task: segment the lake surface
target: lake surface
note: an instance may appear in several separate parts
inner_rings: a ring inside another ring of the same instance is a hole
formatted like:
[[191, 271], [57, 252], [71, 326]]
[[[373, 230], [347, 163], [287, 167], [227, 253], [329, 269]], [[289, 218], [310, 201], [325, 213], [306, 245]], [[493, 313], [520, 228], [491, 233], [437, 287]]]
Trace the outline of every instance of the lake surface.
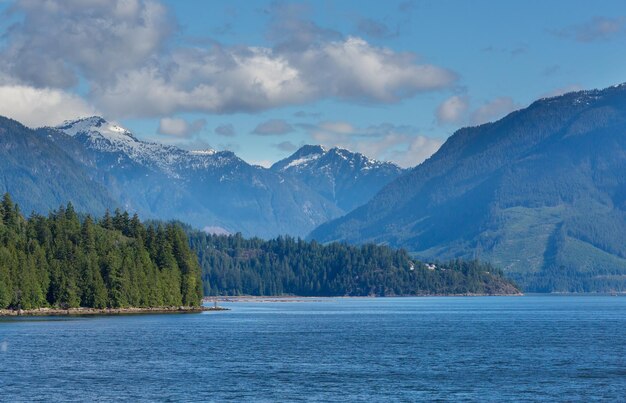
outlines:
[[590, 297], [525, 296], [521, 297], [330, 299], [321, 302], [225, 303], [232, 311], [195, 314], [65, 318], [24, 318], [0, 320], [0, 401], [72, 401], [124, 399], [134, 401], [251, 401], [405, 401], [428, 400], [464, 401], [541, 400], [589, 401], [594, 400], [624, 401], [626, 393], [626, 297]]

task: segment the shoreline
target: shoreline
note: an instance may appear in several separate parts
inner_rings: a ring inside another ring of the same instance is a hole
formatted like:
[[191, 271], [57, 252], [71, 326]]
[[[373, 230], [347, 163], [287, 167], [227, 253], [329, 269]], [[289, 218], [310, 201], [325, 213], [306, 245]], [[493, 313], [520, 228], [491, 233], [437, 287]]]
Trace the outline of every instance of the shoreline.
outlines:
[[220, 311], [229, 310], [228, 308], [218, 307], [197, 306], [197, 307], [182, 306], [176, 307], [158, 307], [140, 308], [136, 307], [122, 308], [70, 308], [66, 309], [54, 308], [41, 308], [22, 310], [0, 309], [0, 317], [35, 316], [75, 316], [98, 315], [155, 314], [171, 314], [198, 313], [210, 311]]
[[436, 298], [447, 297], [520, 297], [526, 295], [522, 292], [513, 294], [475, 294], [471, 293], [459, 294], [433, 294], [411, 295], [377, 296], [307, 296], [287, 295], [265, 296], [244, 295], [234, 296], [216, 296], [203, 298], [203, 303], [213, 303], [217, 300], [219, 302], [326, 302], [331, 299], [363, 299], [374, 298], [378, 299], [391, 298], [428, 298], [432, 297]]

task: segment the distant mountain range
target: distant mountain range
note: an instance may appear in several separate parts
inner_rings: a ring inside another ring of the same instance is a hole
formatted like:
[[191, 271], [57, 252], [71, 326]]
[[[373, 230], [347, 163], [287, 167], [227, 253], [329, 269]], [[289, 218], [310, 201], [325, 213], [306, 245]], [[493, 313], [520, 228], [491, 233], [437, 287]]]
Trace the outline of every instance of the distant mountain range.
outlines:
[[268, 169], [246, 163], [231, 152], [193, 151], [139, 140], [127, 130], [98, 117], [67, 122], [57, 127], [32, 130], [10, 119], [0, 118], [0, 192], [9, 191], [25, 213], [44, 213], [70, 200], [78, 211], [101, 215], [105, 209], [124, 208], [147, 218], [176, 219], [213, 232], [241, 232], [247, 236], [273, 237], [282, 234], [308, 237], [321, 242], [376, 243], [403, 248], [424, 261], [476, 258], [489, 261], [530, 291], [626, 291], [626, 84], [601, 90], [583, 91], [542, 99], [498, 121], [457, 131], [432, 157], [410, 171], [342, 149], [307, 145]]
[[602, 291], [626, 290], [626, 84], [602, 90], [584, 91], [543, 99], [496, 122], [459, 130], [432, 157], [385, 187], [367, 204], [340, 218], [320, 226], [309, 237], [319, 241], [344, 240], [352, 243], [375, 242], [404, 248], [422, 259], [478, 258], [489, 261], [502, 268], [528, 291]]
[[[376, 162], [346, 150], [332, 149], [325, 161], [333, 164], [332, 154], [338, 153], [341, 163], [332, 165], [338, 184], [336, 193], [330, 193], [320, 184], [310, 180], [318, 166], [297, 170], [268, 169], [246, 163], [232, 152], [211, 150], [189, 151], [171, 146], [139, 140], [127, 130], [98, 116], [66, 122], [59, 126], [31, 130], [10, 119], [0, 120], [0, 141], [7, 156], [2, 162], [3, 174], [0, 191], [9, 190], [24, 210], [44, 213], [62, 203], [72, 201], [79, 211], [101, 214], [104, 209], [119, 207], [139, 213], [146, 218], [177, 219], [214, 232], [240, 232], [248, 236], [272, 237], [282, 234], [304, 236], [319, 224], [348, 212], [351, 206], [363, 204], [377, 191], [400, 174], [401, 170], [393, 164]], [[42, 195], [33, 200], [32, 194]]]
[[393, 163], [377, 161], [341, 148], [335, 148], [327, 149], [321, 146], [308, 145], [301, 148], [291, 156], [275, 163], [270, 169], [275, 172], [286, 175], [303, 182], [319, 194], [330, 200], [345, 213], [367, 202], [381, 189], [393, 179], [399, 176], [404, 171]]

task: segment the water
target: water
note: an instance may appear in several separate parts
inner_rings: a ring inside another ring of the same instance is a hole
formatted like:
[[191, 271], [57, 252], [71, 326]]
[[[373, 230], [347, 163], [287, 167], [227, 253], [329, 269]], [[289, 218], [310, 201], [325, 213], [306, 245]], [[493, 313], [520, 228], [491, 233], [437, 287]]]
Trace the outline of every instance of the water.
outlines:
[[0, 321], [0, 401], [75, 401], [124, 399], [134, 401], [291, 401], [306, 400], [329, 401], [401, 401], [434, 400], [459, 401], [545, 400], [588, 401], [594, 400], [625, 401], [626, 391], [626, 297], [574, 297], [530, 296], [514, 297], [371, 299], [334, 299], [321, 302], [225, 303], [232, 311], [197, 314], [124, 316], [110, 317], [13, 319]]

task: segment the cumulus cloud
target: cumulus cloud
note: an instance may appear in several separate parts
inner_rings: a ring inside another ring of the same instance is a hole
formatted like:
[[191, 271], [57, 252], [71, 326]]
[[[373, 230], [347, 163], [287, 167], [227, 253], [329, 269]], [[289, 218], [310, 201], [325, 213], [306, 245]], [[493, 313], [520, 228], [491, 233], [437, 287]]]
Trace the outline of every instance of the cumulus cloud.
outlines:
[[465, 120], [469, 105], [469, 100], [467, 96], [455, 95], [442, 102], [437, 109], [436, 114], [437, 120], [440, 125], [446, 124], [459, 123]]
[[142, 66], [160, 51], [174, 29], [173, 20], [164, 6], [154, 1], [144, 0], [48, 0], [44, 2], [36, 0], [19, 0], [11, 7], [9, 13], [23, 17], [6, 31], [5, 39], [6, 45], [1, 54], [1, 68], [23, 83], [39, 87], [71, 88], [76, 85], [81, 77], [98, 82], [112, 80], [117, 72]]
[[215, 134], [222, 136], [228, 137], [232, 137], [236, 135], [236, 132], [233, 125], [231, 124], [224, 124], [217, 126], [214, 130]]
[[412, 167], [422, 162], [436, 152], [442, 144], [442, 140], [420, 135], [416, 128], [409, 126], [399, 126], [387, 123], [360, 128], [354, 126], [346, 122], [322, 122], [315, 125], [299, 125], [306, 130], [313, 141], [328, 147], [340, 147], [359, 152], [370, 157], [381, 160], [391, 161], [403, 167]]
[[14, 119], [30, 127], [53, 126], [66, 120], [81, 117], [97, 115], [98, 111], [79, 97], [61, 90], [46, 88], [41, 89], [23, 85], [0, 85], [0, 114]]
[[253, 134], [264, 136], [283, 135], [293, 132], [294, 128], [289, 123], [284, 120], [280, 119], [272, 119], [261, 123], [256, 126], [252, 133]]
[[485, 103], [474, 111], [471, 116], [470, 121], [473, 125], [478, 125], [496, 120], [521, 107], [522, 106], [514, 102], [512, 98], [508, 97], [499, 97]]
[[159, 123], [158, 132], [159, 134], [179, 137], [188, 137], [201, 131], [206, 128], [207, 123], [205, 119], [199, 119], [189, 122], [184, 119], [178, 118], [162, 118]]
[[89, 99], [112, 118], [164, 116], [185, 112], [229, 113], [238, 112], [251, 112], [331, 98], [349, 101], [380, 103], [393, 103], [421, 92], [433, 91], [451, 86], [457, 78], [454, 73], [444, 68], [421, 61], [416, 54], [375, 46], [358, 37], [345, 37], [337, 32], [320, 27], [303, 17], [306, 6], [290, 4], [270, 7], [271, 23], [268, 35], [274, 46], [265, 47], [249, 45], [226, 46], [216, 43], [192, 46], [171, 41], [178, 29], [174, 18], [163, 5], [153, 0], [51, 0], [47, 1], [21, 0], [13, 5], [10, 12], [19, 17], [6, 33], [4, 39], [5, 46], [0, 52], [0, 71], [12, 77], [14, 83], [42, 88], [74, 89], [80, 83], [89, 90]]
[[171, 54], [161, 66], [150, 66], [120, 74], [114, 83], [94, 87], [93, 95], [102, 107], [118, 116], [131, 114], [147, 116], [187, 111], [200, 111], [214, 113], [255, 112], [277, 107], [300, 104], [326, 98], [373, 103], [392, 103], [419, 93], [449, 87], [456, 79], [456, 75], [450, 71], [434, 65], [417, 63], [415, 55], [373, 46], [360, 38], [350, 37], [342, 40], [313, 45], [303, 51], [279, 50], [261, 47], [215, 47], [208, 49], [181, 49]]
[[596, 16], [583, 23], [569, 26], [562, 29], [551, 32], [556, 36], [585, 43], [612, 39], [622, 34], [626, 33], [626, 17], [621, 16], [612, 18], [608, 17]]

